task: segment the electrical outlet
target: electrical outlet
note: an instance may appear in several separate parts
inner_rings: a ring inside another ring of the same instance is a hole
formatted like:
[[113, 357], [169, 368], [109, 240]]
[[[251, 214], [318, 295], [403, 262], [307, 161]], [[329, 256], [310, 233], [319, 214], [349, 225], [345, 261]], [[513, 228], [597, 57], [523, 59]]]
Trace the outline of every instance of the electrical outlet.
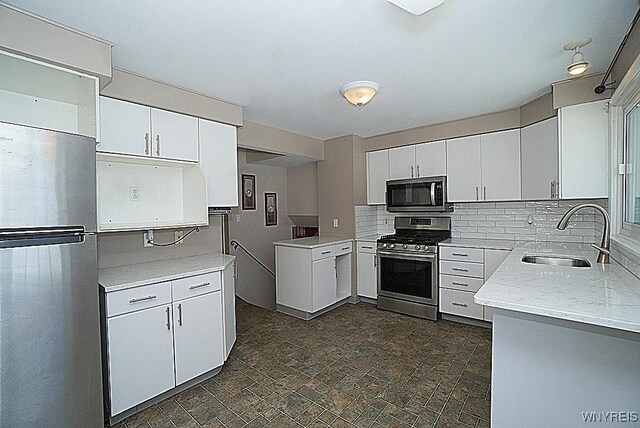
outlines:
[[339, 226], [339, 222], [337, 218], [334, 218], [333, 221], [333, 226], [334, 228], [338, 228]]
[[241, 223], [241, 216], [240, 214], [236, 214], [235, 217], [235, 222], [237, 223]]
[[179, 245], [184, 243], [184, 239], [183, 241], [184, 234], [183, 230], [175, 230], [174, 233], [174, 241], [176, 241], [176, 245]]
[[132, 201], [139, 201], [140, 197], [140, 188], [138, 187], [133, 186], [129, 187], [129, 199]]
[[389, 220], [388, 218], [384, 218], [384, 225], [388, 225]]
[[143, 239], [143, 246], [147, 248], [149, 247], [153, 247], [152, 242], [153, 244], [154, 238], [153, 230], [149, 230], [146, 232], [144, 232]]

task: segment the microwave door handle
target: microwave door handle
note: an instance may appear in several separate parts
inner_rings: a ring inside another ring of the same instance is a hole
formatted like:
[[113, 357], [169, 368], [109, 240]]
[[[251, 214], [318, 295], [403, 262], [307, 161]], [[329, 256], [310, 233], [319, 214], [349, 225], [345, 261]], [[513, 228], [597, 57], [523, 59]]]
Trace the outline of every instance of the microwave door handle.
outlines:
[[430, 194], [431, 202], [431, 206], [435, 206], [436, 204], [435, 197], [435, 193], [436, 183], [434, 182], [431, 183]]

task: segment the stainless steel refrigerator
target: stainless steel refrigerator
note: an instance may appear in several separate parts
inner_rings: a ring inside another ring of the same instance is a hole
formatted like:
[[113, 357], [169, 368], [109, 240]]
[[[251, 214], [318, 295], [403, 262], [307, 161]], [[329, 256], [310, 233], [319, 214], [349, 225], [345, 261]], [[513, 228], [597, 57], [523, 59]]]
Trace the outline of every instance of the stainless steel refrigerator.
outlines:
[[0, 122], [0, 427], [64, 426], [69, 427], [103, 427], [103, 416], [98, 289], [97, 283], [95, 139], [15, 125]]

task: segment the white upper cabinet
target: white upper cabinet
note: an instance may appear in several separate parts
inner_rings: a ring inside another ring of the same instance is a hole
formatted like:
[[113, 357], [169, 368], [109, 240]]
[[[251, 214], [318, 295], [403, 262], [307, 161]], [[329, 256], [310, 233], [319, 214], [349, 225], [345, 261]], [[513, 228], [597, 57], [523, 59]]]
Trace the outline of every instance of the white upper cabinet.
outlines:
[[565, 107], [559, 109], [560, 181], [560, 197], [564, 199], [579, 198], [607, 198], [609, 193], [608, 142], [607, 130], [608, 114], [605, 100]]
[[207, 120], [199, 119], [200, 164], [207, 180], [208, 200], [208, 207], [231, 207], [238, 206], [237, 146], [237, 132], [236, 127]]
[[416, 175], [418, 178], [422, 177], [443, 176], [447, 174], [446, 165], [446, 145], [444, 140], [419, 144], [415, 146], [415, 153]]
[[380, 151], [370, 152], [366, 153], [367, 163], [367, 203], [370, 205], [381, 204], [385, 204], [386, 200], [385, 196], [386, 192], [386, 182], [389, 178], [389, 150], [382, 150]]
[[152, 108], [151, 111], [151, 125], [153, 133], [153, 156], [171, 159], [198, 162], [198, 119], [194, 117]]
[[411, 146], [406, 146], [389, 149], [388, 153], [389, 161], [389, 180], [414, 178], [416, 177], [415, 158], [415, 145], [409, 145]]
[[482, 185], [481, 156], [481, 140], [480, 136], [471, 136], [448, 140], [447, 139], [446, 146], [447, 192], [448, 202], [460, 202], [477, 201], [481, 199], [480, 190]]
[[149, 107], [104, 97], [100, 97], [101, 135], [101, 141], [96, 147], [97, 151], [130, 155], [151, 156], [151, 111]]
[[522, 200], [542, 200], [555, 199], [559, 197], [558, 190], [558, 125], [557, 116], [552, 118], [521, 128], [521, 158]]
[[515, 129], [481, 135], [482, 190], [481, 201], [521, 200], [520, 145], [520, 129]]
[[198, 118], [157, 109], [137, 104], [101, 97], [100, 101], [101, 113], [101, 140], [97, 147], [98, 151], [111, 153], [152, 157], [197, 162], [198, 158]]

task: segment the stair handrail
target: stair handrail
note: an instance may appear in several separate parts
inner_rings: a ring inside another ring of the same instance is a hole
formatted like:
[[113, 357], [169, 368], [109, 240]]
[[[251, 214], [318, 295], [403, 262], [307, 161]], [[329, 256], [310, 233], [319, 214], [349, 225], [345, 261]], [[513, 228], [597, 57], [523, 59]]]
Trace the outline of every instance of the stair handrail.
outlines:
[[269, 268], [250, 252], [241, 244], [236, 240], [231, 240], [230, 245], [237, 251], [238, 247], [239, 247], [256, 262], [272, 276], [275, 278], [276, 274], [269, 269]]

